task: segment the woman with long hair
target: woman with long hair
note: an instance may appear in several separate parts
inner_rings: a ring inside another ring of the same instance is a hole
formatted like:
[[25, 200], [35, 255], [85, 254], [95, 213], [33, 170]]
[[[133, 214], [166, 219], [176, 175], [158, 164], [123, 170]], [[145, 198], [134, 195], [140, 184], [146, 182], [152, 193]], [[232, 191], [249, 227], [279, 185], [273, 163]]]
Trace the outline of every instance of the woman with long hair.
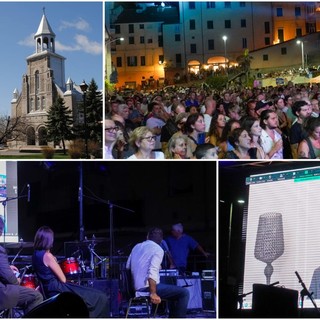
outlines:
[[34, 252], [32, 258], [32, 265], [37, 277], [41, 284], [42, 289], [46, 298], [50, 298], [62, 292], [70, 292], [76, 294], [81, 297], [87, 306], [91, 318], [105, 318], [109, 316], [109, 302], [106, 295], [101, 291], [88, 287], [81, 286], [67, 281], [66, 276], [63, 271], [54, 255], [51, 252], [54, 241], [54, 232], [47, 226], [42, 226], [36, 232], [34, 240]]
[[320, 118], [317, 118], [311, 117], [306, 120], [304, 127], [305, 130], [308, 134], [308, 136], [303, 140], [299, 143], [298, 150], [298, 158], [301, 159], [319, 159], [320, 157]]
[[244, 118], [241, 125], [249, 134], [251, 138], [251, 144], [253, 148], [257, 148], [257, 158], [260, 159], [269, 159], [269, 158], [262, 148], [261, 143], [260, 136], [261, 138], [262, 129], [260, 125], [260, 120], [257, 119], [249, 116]]
[[218, 146], [220, 145], [223, 128], [225, 127], [226, 123], [226, 118], [223, 114], [215, 113], [212, 117], [208, 134], [209, 141], [208, 142], [216, 146]]

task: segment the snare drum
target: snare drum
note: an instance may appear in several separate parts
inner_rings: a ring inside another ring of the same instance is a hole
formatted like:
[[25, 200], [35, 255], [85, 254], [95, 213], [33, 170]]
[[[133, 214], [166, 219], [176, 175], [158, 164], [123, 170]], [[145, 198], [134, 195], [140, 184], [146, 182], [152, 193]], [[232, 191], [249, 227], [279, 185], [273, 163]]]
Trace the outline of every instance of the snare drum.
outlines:
[[81, 269], [78, 262], [75, 258], [71, 257], [72, 258], [67, 258], [59, 263], [60, 266], [63, 272], [66, 276], [71, 275], [79, 274], [81, 273]]
[[21, 280], [21, 286], [30, 288], [32, 289], [36, 289], [37, 285], [36, 280], [36, 276], [33, 274], [25, 274]]

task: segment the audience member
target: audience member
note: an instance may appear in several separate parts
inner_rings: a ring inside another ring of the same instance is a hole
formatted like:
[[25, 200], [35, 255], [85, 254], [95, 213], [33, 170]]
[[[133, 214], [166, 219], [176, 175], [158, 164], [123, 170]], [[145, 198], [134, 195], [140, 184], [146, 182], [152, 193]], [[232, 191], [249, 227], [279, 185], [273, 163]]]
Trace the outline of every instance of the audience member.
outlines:
[[298, 149], [298, 158], [301, 159], [319, 159], [320, 157], [320, 118], [309, 117], [305, 122], [304, 125], [305, 132], [307, 133], [307, 137], [302, 140], [299, 144]]
[[154, 151], [155, 147], [156, 136], [154, 135], [152, 130], [146, 127], [137, 127], [133, 132], [130, 138], [129, 142], [133, 149], [135, 153], [127, 159], [164, 159], [164, 155], [162, 151]]
[[281, 133], [277, 132], [278, 126], [278, 117], [275, 110], [266, 110], [262, 111], [260, 118], [260, 125], [262, 128], [262, 132], [260, 137], [261, 145], [266, 155], [270, 159], [283, 159], [283, 143]]
[[243, 128], [236, 128], [230, 135], [229, 140], [231, 144], [234, 148], [233, 150], [227, 152], [225, 158], [230, 159], [257, 159], [257, 148], [253, 148], [251, 144], [251, 139], [247, 131]]
[[195, 154], [195, 158], [198, 159], [218, 159], [218, 156], [217, 147], [210, 143], [206, 143], [199, 145], [196, 147]]

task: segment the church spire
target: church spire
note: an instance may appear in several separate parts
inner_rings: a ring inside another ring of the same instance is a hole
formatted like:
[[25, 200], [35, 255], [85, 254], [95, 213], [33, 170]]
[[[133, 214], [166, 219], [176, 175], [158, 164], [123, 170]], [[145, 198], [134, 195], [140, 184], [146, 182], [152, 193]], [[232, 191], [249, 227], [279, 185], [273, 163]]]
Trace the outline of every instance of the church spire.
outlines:
[[55, 36], [56, 36], [51, 27], [47, 19], [45, 12], [45, 8], [43, 8], [43, 14], [37, 31], [35, 35], [34, 34], [34, 38], [36, 41], [36, 53], [40, 53], [44, 51], [48, 51], [55, 52]]

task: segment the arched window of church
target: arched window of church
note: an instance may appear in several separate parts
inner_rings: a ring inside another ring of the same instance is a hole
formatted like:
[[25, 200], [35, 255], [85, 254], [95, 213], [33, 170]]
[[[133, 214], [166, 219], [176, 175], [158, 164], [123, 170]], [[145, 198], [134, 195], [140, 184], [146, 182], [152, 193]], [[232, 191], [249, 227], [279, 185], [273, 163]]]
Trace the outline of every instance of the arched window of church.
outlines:
[[47, 37], [46, 36], [43, 40], [43, 49], [45, 50], [49, 48], [49, 41]]
[[35, 93], [37, 94], [39, 92], [40, 88], [40, 80], [39, 73], [38, 69], [35, 73]]
[[38, 130], [38, 136], [39, 142], [39, 146], [42, 146], [47, 145], [46, 132], [47, 134], [46, 128], [44, 127], [40, 127]]
[[36, 106], [36, 110], [40, 110], [41, 104], [40, 97], [37, 97]]
[[35, 135], [35, 131], [33, 127], [29, 127], [28, 129], [27, 127], [27, 145], [35, 145], [36, 143]]
[[42, 101], [41, 108], [43, 111], [46, 107], [46, 98], [44, 97], [42, 97]]
[[34, 101], [32, 97], [30, 100], [30, 111], [32, 112], [34, 109]]
[[51, 48], [53, 52], [55, 52], [54, 43], [54, 38], [51, 38]]
[[41, 50], [41, 39], [37, 39], [37, 52], [40, 52]]

